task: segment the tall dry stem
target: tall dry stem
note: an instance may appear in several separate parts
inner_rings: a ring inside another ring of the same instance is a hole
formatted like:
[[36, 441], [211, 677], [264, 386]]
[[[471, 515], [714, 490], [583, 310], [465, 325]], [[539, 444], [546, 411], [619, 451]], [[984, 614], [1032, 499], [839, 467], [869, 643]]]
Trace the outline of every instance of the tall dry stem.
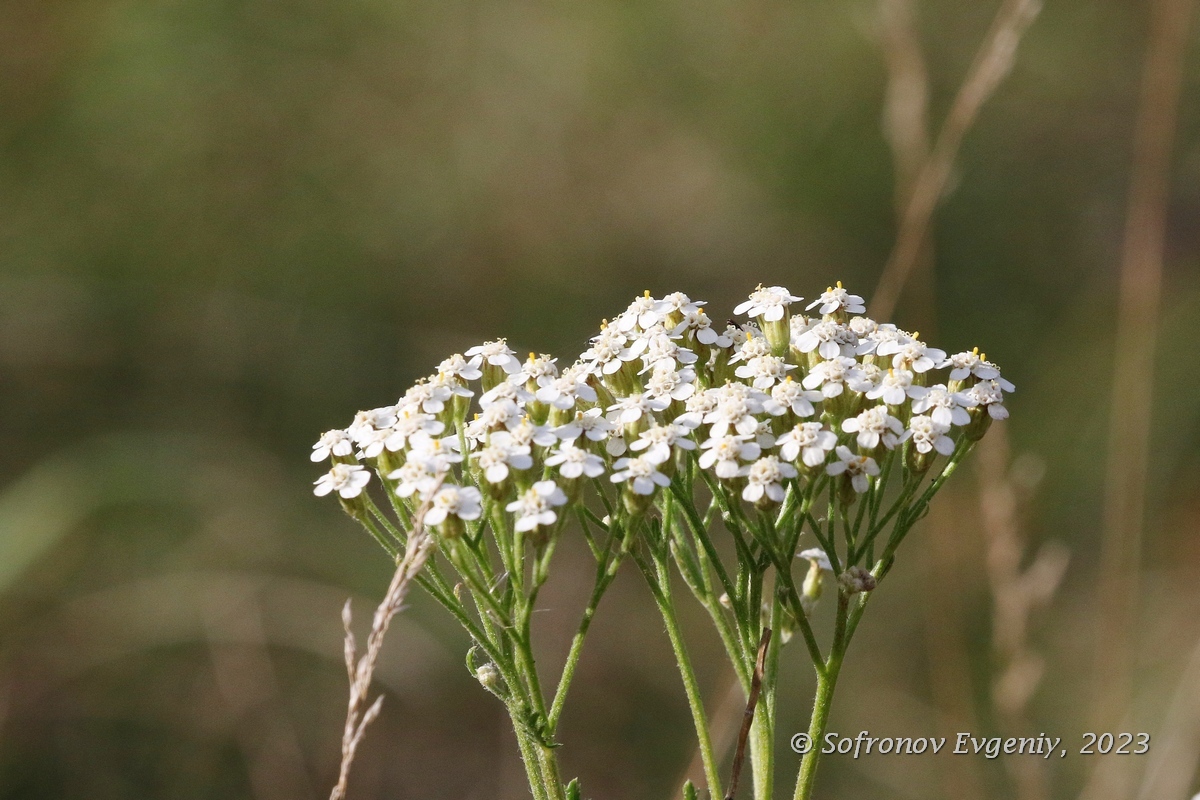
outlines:
[[[1101, 568], [1098, 590], [1099, 627], [1095, 654], [1096, 699], [1091, 722], [1097, 730], [1114, 730], [1128, 712], [1132, 701], [1133, 640], [1144, 524], [1155, 351], [1159, 312], [1171, 159], [1178, 114], [1180, 90], [1192, 0], [1155, 0], [1150, 7], [1151, 22], [1134, 139], [1133, 162], [1121, 266], [1101, 551]], [[1127, 797], [1128, 780], [1096, 780], [1088, 797]]]
[[[360, 658], [351, 626], [352, 621], [351, 604], [348, 599], [343, 608], [342, 617], [345, 631], [344, 654], [349, 683], [348, 706], [342, 741], [342, 755], [338, 780], [331, 792], [330, 800], [345, 800], [349, 773], [359, 745], [368, 726], [378, 716], [384, 697], [379, 696], [366, 708], [366, 702], [376, 663], [391, 620], [401, 609], [412, 583], [431, 554], [434, 542], [424, 526], [424, 518], [430, 504], [427, 500], [414, 518], [414, 524], [408, 536], [404, 555], [399, 559], [396, 570], [383, 600], [376, 609], [367, 642], [366, 652]], [[428, 494], [432, 498], [436, 493], [436, 487]]]
[[[1040, 682], [1044, 671], [1044, 660], [1029, 644], [1029, 623], [1032, 612], [1049, 603], [1060, 584], [1070, 558], [1064, 546], [1051, 542], [1036, 550], [1028, 567], [1021, 568], [1028, 548], [1019, 524], [1017, 487], [1011, 473], [1009, 443], [1005, 434], [987, 437], [980, 445], [977, 464], [980, 483], [980, 500], [986, 547], [986, 570], [993, 601], [993, 652], [999, 666], [991, 691], [991, 699], [1001, 722], [1011, 735], [1029, 735], [1029, 724], [1025, 711]], [[1049, 788], [1044, 761], [1039, 759], [1006, 759], [1005, 764], [1015, 784], [1017, 800], [1048, 800]]]
[[1004, 0], [957, 94], [929, 155], [916, 177], [903, 215], [900, 220], [897, 240], [870, 303], [871, 313], [878, 318], [890, 317], [901, 292], [919, 258], [932, 215], [946, 188], [963, 138], [974, 122], [979, 110], [1010, 70], [1021, 36], [1036, 17], [1041, 8], [1039, 0]]
[[[1005, 2], [999, 10], [933, 146], [928, 130], [928, 74], [916, 29], [914, 0], [879, 0], [879, 34], [888, 75], [882, 128], [893, 158], [898, 239], [872, 299], [873, 313], [890, 313], [906, 285], [918, 284], [926, 300], [922, 327], [933, 327], [935, 320], [933, 297], [933, 249], [925, 233], [954, 166], [959, 146], [982, 106], [1011, 68], [1017, 43], [1040, 9], [1039, 2]], [[1026, 635], [1029, 613], [1051, 597], [1062, 577], [1067, 558], [1062, 547], [1045, 547], [1026, 571], [1019, 569], [1024, 549], [1015, 511], [1016, 493], [1008, 472], [1010, 455], [1006, 429], [998, 429], [980, 455], [981, 508], [988, 547], [988, 571], [995, 611], [995, 649], [1004, 667], [993, 688], [993, 701], [1010, 730], [1023, 729], [1023, 710], [1041, 678], [1041, 659], [1029, 648]], [[933, 659], [939, 670], [940, 704], [960, 718], [970, 716], [960, 695], [949, 687], [970, 685], [970, 677], [962, 660], [953, 657], [965, 644], [945, 618], [946, 609], [934, 599], [939, 611], [938, 625], [930, 625], [931, 640], [941, 653]], [[1047, 794], [1045, 777], [1040, 766], [1013, 765], [1020, 800], [1042, 800]], [[935, 570], [953, 569], [952, 537], [957, 531], [940, 524], [931, 528]], [[977, 775], [965, 769], [945, 776], [957, 796], [983, 796]]]

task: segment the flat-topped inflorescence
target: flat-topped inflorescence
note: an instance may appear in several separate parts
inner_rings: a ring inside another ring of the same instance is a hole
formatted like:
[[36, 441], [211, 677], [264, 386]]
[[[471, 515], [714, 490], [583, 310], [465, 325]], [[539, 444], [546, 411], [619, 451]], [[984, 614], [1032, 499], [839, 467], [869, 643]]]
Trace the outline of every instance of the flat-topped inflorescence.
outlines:
[[[1003, 395], [1015, 389], [977, 349], [950, 355], [921, 341], [917, 335], [863, 316], [863, 300], [837, 284], [806, 306], [815, 316], [792, 312], [803, 299], [783, 287], [758, 288], [734, 310], [751, 318], [718, 331], [700, 303], [677, 291], [659, 300], [646, 294], [604, 325], [581, 355], [561, 372], [552, 356], [532, 354], [522, 363], [502, 338], [445, 358], [435, 374], [411, 387], [394, 405], [359, 412], [348, 428], [326, 432], [313, 448], [313, 460], [332, 460], [332, 471], [318, 481], [316, 492], [353, 500], [369, 472], [348, 472], [345, 465], [367, 465], [412, 510], [426, 501], [439, 476], [445, 485], [472, 486], [507, 504], [548, 480], [574, 504], [588, 502], [582, 483], [599, 478], [618, 484], [638, 508], [666, 485], [684, 457], [699, 452], [699, 465], [759, 507], [781, 502], [782, 489], [826, 476], [847, 476], [854, 493], [841, 495], [850, 503], [879, 477], [877, 466], [889, 452], [904, 449], [903, 469], [925, 471], [937, 456], [950, 457], [963, 442], [979, 438], [992, 420], [1007, 418]], [[476, 518], [472, 504], [439, 504], [440, 526], [460, 508]], [[530, 518], [519, 503], [513, 509], [524, 527]], [[545, 511], [535, 519], [569, 517]], [[787, 332], [782, 344], [766, 333]]]

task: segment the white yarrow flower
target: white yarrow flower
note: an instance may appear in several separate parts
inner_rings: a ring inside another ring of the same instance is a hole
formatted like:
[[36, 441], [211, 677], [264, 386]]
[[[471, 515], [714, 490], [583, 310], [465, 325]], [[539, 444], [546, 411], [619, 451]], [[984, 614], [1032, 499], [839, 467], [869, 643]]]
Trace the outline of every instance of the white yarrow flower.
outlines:
[[869, 487], [869, 478], [880, 474], [880, 470], [873, 458], [852, 453], [846, 446], [838, 446], [835, 451], [838, 460], [826, 465], [826, 473], [831, 476], [847, 475], [850, 479], [854, 491], [858, 493], [866, 492]]
[[811, 416], [816, 412], [813, 403], [823, 400], [823, 395], [818, 391], [804, 389], [801, 384], [792, 380], [790, 376], [772, 388], [770, 397], [762, 403], [765, 411], [773, 416], [780, 416], [790, 411], [797, 416], [802, 418]]
[[735, 372], [737, 378], [750, 379], [754, 388], [762, 390], [768, 389], [785, 378], [787, 372], [796, 367], [786, 364], [783, 358], [769, 355], [753, 357], [745, 364], [738, 367]]
[[360, 465], [343, 464], [339, 463], [334, 465], [331, 470], [314, 482], [315, 486], [313, 493], [317, 496], [326, 496], [335, 490], [343, 499], [351, 499], [360, 495], [370, 479], [370, 472]]
[[533, 464], [529, 446], [510, 446], [502, 442], [489, 445], [471, 455], [489, 483], [500, 483], [507, 479], [511, 468], [522, 470], [529, 469]]
[[613, 429], [613, 425], [604, 417], [601, 408], [593, 408], [586, 411], [577, 411], [573, 421], [560, 426], [554, 429], [555, 436], [564, 441], [571, 441], [577, 439], [581, 435], [591, 441], [598, 442], [606, 440]]
[[829, 315], [841, 310], [851, 314], [860, 314], [865, 312], [864, 299], [860, 296], [851, 294], [838, 282], [837, 287], [829, 287], [819, 298], [808, 305], [805, 310], [811, 310], [818, 307], [818, 314]]
[[[397, 452], [409, 445], [410, 441], [421, 436], [436, 436], [444, 431], [445, 425], [430, 414], [421, 411], [414, 407], [401, 408], [392, 426], [379, 432], [386, 435], [382, 442], [390, 452]], [[378, 455], [378, 449], [373, 445], [364, 445], [364, 450], [370, 458]]]
[[704, 469], [712, 469], [719, 478], [728, 479], [737, 477], [741, 468], [740, 462], [753, 460], [759, 457], [761, 449], [757, 442], [748, 440], [750, 436], [732, 435], [720, 435], [709, 439], [700, 446], [703, 451], [698, 460], [699, 466]]
[[670, 338], [665, 332], [645, 336], [646, 345], [640, 356], [644, 365], [639, 374], [658, 369], [673, 370], [697, 362], [697, 356], [693, 351], [681, 346]]
[[426, 463], [433, 472], [445, 472], [449, 470], [451, 465], [462, 462], [462, 455], [459, 451], [459, 441], [454, 437], [435, 438], [421, 431], [409, 439], [409, 448], [406, 461]]
[[1003, 405], [1003, 391], [999, 383], [995, 380], [984, 380], [975, 384], [972, 388], [961, 394], [964, 404], [971, 408], [980, 407], [985, 407], [990, 417], [995, 420], [1003, 420], [1009, 416], [1007, 409]]
[[660, 322], [665, 317], [665, 311], [659, 301], [652, 297], [647, 290], [644, 295], [635, 299], [614, 321], [613, 326], [624, 332], [632, 332], [638, 327], [647, 330]]
[[482, 514], [481, 493], [474, 487], [462, 487], [455, 485], [445, 484], [436, 492], [423, 520], [426, 525], [436, 526], [442, 524], [448, 517], [453, 516], [465, 521], [477, 520]]
[[365, 440], [374, 440], [377, 432], [391, 427], [396, 421], [397, 408], [392, 405], [358, 412], [346, 431], [360, 448]]
[[742, 493], [742, 498], [748, 502], [758, 503], [765, 497], [769, 501], [778, 503], [783, 501], [785, 494], [782, 484], [784, 480], [795, 478], [798, 473], [794, 467], [773, 455], [760, 458], [741, 471], [748, 481]]
[[438, 470], [435, 462], [427, 460], [409, 460], [399, 468], [389, 473], [387, 478], [398, 483], [394, 491], [399, 497], [406, 498], [415, 495], [423, 500], [435, 486], [442, 472]]
[[734, 314], [747, 314], [752, 317], [760, 317], [767, 322], [773, 322], [783, 319], [787, 308], [791, 303], [802, 301], [802, 297], [791, 295], [786, 288], [779, 286], [764, 288], [760, 287], [750, 294], [749, 299], [735, 307]]
[[514, 530], [520, 532], [533, 530], [538, 527], [552, 525], [557, 519], [557, 515], [553, 508], [567, 503], [567, 496], [551, 479], [535, 483], [515, 500], [506, 506], [506, 510], [514, 513], [516, 517]]
[[716, 390], [708, 389], [701, 389], [688, 398], [685, 405], [685, 413], [675, 419], [675, 423], [694, 430], [702, 425], [706, 416], [715, 410], [719, 401], [719, 395]]
[[704, 417], [703, 421], [711, 426], [711, 436], [722, 437], [731, 429], [742, 435], [751, 435], [757, 432], [760, 422], [755, 416], [763, 411], [763, 403], [768, 397], [761, 391], [741, 383], [730, 383], [711, 391], [718, 397], [716, 407]]
[[628, 353], [627, 343], [628, 339], [623, 333], [612, 326], [603, 328], [597, 336], [593, 337], [591, 346], [581, 355], [581, 360], [591, 363], [604, 375], [611, 375], [620, 369], [624, 362], [622, 355]]
[[539, 355], [531, 352], [527, 359], [516, 373], [510, 376], [509, 381], [524, 383], [530, 381], [542, 386], [544, 381], [548, 381], [558, 377], [558, 370], [555, 363], [557, 359], [545, 354]]
[[671, 331], [671, 335], [690, 335], [701, 344], [723, 348], [732, 346], [732, 339], [712, 328], [712, 321], [702, 309], [691, 312], [685, 313], [682, 321]]
[[463, 382], [479, 380], [483, 374], [480, 368], [482, 361], [482, 356], [475, 356], [469, 360], [461, 354], [454, 354], [440, 363], [438, 367], [438, 374], [443, 375], [448, 378], [458, 380]]
[[893, 368], [884, 373], [878, 385], [871, 388], [865, 394], [868, 399], [881, 400], [887, 405], [896, 406], [903, 404], [908, 398], [917, 399], [927, 394], [927, 389], [914, 383], [914, 374], [907, 369], [899, 368]]
[[577, 479], [583, 476], [590, 478], [596, 478], [603, 474], [605, 470], [603, 459], [589, 451], [579, 448], [569, 441], [551, 451], [544, 464], [549, 467], [558, 467], [560, 475], [567, 479]]
[[857, 434], [857, 444], [860, 449], [871, 450], [882, 444], [889, 449], [894, 448], [905, 431], [901, 421], [889, 413], [887, 406], [877, 406], [866, 410], [856, 416], [843, 421], [842, 427], [845, 432]]
[[658, 465], [650, 460], [645, 455], [633, 458], [625, 457], [618, 459], [614, 465], [614, 472], [609, 479], [614, 483], [628, 482], [631, 491], [635, 494], [644, 496], [653, 494], [657, 487], [665, 487], [670, 485], [670, 478], [657, 470]]
[[540, 386], [535, 395], [537, 400], [560, 410], [568, 410], [574, 407], [579, 400], [587, 402], [594, 402], [598, 399], [595, 390], [582, 381], [577, 374], [569, 371], [558, 377], [547, 381]]
[[350, 436], [345, 430], [337, 429], [324, 432], [318, 442], [312, 446], [311, 461], [316, 462], [324, 461], [332, 456], [349, 456], [354, 451], [353, 442]]
[[654, 304], [653, 311], [662, 317], [675, 313], [685, 316], [700, 312], [706, 301], [693, 301], [685, 294], [681, 292], [675, 292], [666, 295]]
[[809, 328], [798, 336], [793, 337], [794, 344], [802, 353], [809, 353], [816, 349], [821, 358], [828, 360], [841, 356], [855, 356], [859, 343], [858, 336], [849, 328], [833, 321], [822, 321]]
[[534, 424], [528, 417], [523, 417], [517, 424], [509, 426], [507, 430], [495, 433], [490, 440], [490, 444], [504, 444], [508, 446], [529, 447], [535, 445], [545, 447], [558, 443], [558, 438], [554, 431], [547, 426]]
[[637, 422], [644, 416], [651, 416], [666, 409], [670, 404], [669, 400], [642, 393], [636, 393], [624, 398], [620, 398], [618, 402], [608, 407], [608, 421], [617, 424], [632, 424]]
[[938, 384], [929, 388], [924, 396], [913, 400], [912, 411], [916, 414], [929, 414], [936, 423], [946, 426], [954, 425], [959, 426], [966, 425], [970, 420], [970, 416], [962, 404], [960, 395], [950, 393], [945, 385]]
[[440, 413], [444, 410], [446, 402], [452, 399], [457, 391], [466, 391], [469, 397], [472, 393], [468, 390], [450, 383], [444, 379], [438, 381], [436, 375], [431, 382], [426, 380], [419, 381], [407, 390], [404, 395], [397, 404], [397, 409], [406, 409], [435, 415]]
[[861, 372], [855, 360], [847, 357], [838, 357], [833, 359], [820, 362], [804, 377], [802, 383], [805, 389], [819, 389], [825, 398], [837, 397], [842, 394], [848, 382], [861, 379]]
[[690, 431], [682, 425], [674, 424], [655, 425], [640, 433], [639, 438], [630, 445], [630, 449], [635, 452], [640, 452], [643, 457], [655, 464], [661, 464], [671, 459], [674, 447], [686, 450], [695, 450], [695, 442], [687, 438]]
[[503, 381], [483, 394], [480, 398], [480, 407], [484, 409], [496, 404], [506, 403], [522, 409], [526, 404], [534, 399], [534, 395], [525, 388], [521, 383], [509, 381]]
[[747, 362], [757, 357], [771, 355], [770, 343], [762, 335], [753, 335], [748, 332], [743, 341], [734, 347], [734, 354], [729, 358], [729, 363]]
[[[973, 375], [978, 378], [990, 378], [995, 376], [987, 374], [988, 370], [985, 366], [977, 348], [973, 351], [957, 353], [946, 358], [936, 366], [940, 368], [950, 368], [950, 373], [948, 377], [950, 381], [964, 381], [969, 377]], [[976, 375], [976, 370], [984, 371], [985, 375]]]
[[681, 401], [688, 399], [696, 390], [695, 382], [696, 378], [695, 372], [692, 368], [688, 367], [678, 371], [671, 368], [657, 368], [645, 384], [645, 393], [651, 397]]
[[837, 436], [818, 422], [800, 423], [777, 439], [776, 443], [784, 460], [794, 462], [799, 456], [803, 464], [809, 467], [816, 467], [824, 463], [829, 452], [833, 450], [837, 442]]
[[915, 415], [910, 419], [908, 428], [904, 434], [903, 439], [911, 439], [916, 450], [923, 454], [935, 450], [943, 456], [950, 456], [955, 451], [955, 444], [951, 437], [944, 435], [950, 431], [950, 426], [940, 424], [930, 417], [925, 415]]
[[476, 443], [483, 441], [493, 432], [503, 430], [517, 425], [524, 417], [523, 410], [510, 401], [505, 403], [496, 403], [484, 409], [470, 422], [465, 426], [465, 434], [469, 442]]
[[471, 348], [466, 351], [465, 355], [469, 357], [479, 356], [481, 363], [485, 363], [499, 367], [506, 373], [510, 375], [519, 371], [522, 363], [516, 358], [513, 350], [507, 346], [506, 339], [493, 340]]

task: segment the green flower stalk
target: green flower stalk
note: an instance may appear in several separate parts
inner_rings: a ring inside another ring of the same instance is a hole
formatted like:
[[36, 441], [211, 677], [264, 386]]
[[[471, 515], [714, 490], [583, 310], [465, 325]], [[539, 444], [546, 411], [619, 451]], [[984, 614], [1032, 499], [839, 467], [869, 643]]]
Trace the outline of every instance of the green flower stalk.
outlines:
[[[347, 429], [327, 432], [313, 448], [313, 460], [333, 462], [314, 490], [319, 496], [333, 493], [393, 558], [405, 544], [403, 531], [421, 505], [438, 551], [418, 580], [452, 614], [473, 639], [466, 666], [510, 714], [534, 798], [548, 800], [579, 796], [579, 782], [564, 783], [558, 763], [556, 733], [591, 621], [623, 561], [630, 560], [641, 573], [662, 617], [690, 707], [710, 798], [723, 798], [724, 753], [716, 752], [679, 616], [680, 582], [708, 614], [750, 703], [746, 739], [737, 750], [747, 745], [755, 799], [775, 797], [776, 702], [781, 649], [798, 637], [816, 673], [817, 689], [808, 733], [815, 744], [823, 735], [844, 658], [869, 600], [890, 569], [900, 544], [992, 421], [1006, 418], [1003, 395], [1014, 388], [977, 350], [949, 356], [910, 333], [865, 317], [862, 299], [837, 285], [797, 314], [791, 306], [802, 300], [781, 287], [759, 288], [733, 310], [752, 319], [717, 329], [700, 304], [681, 293], [640, 297], [602, 328], [575, 362], [560, 371], [555, 358], [532, 354], [522, 363], [501, 339], [443, 360], [436, 374], [412, 386], [396, 404], [359, 413]], [[554, 690], [537, 663], [529, 623], [562, 537], [582, 539], [596, 560], [593, 587]], [[811, 798], [821, 749], [815, 745], [801, 760], [792, 797]], [[821, 601], [834, 606], [833, 640], [819, 642], [810, 619]], [[370, 492], [376, 484], [387, 497], [382, 509]], [[684, 796], [699, 796], [689, 783]]]

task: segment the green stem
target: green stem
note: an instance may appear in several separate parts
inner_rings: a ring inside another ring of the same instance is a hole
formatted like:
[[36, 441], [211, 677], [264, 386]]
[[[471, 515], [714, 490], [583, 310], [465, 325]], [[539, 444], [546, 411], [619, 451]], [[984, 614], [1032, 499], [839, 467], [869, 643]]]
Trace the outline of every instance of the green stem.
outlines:
[[769, 626], [775, 632], [770, 641], [765, 661], [759, 699], [755, 712], [750, 734], [751, 760], [754, 783], [754, 795], [757, 800], [771, 800], [774, 791], [775, 693], [779, 653], [782, 642], [780, 635], [782, 610], [779, 594], [775, 592], [773, 600]]
[[554, 749], [534, 743], [534, 746], [538, 753], [542, 765], [543, 777], [546, 783], [546, 793], [549, 800], [565, 800], [565, 787], [561, 778]]
[[835, 628], [834, 641], [823, 673], [818, 673], [817, 685], [813, 711], [808, 732], [810, 748], [803, 756], [793, 800], [810, 800], [814, 786], [821, 749], [834, 693], [848, 642], [847, 627], [849, 598], [840, 592]]
[[634, 551], [633, 556], [650, 586], [664, 622], [684, 686], [696, 732], [710, 798], [721, 798], [721, 784], [702, 698], [696, 678], [674, 610], [670, 589], [670, 574], [665, 562], [657, 562], [653, 567]]
[[[606, 560], [598, 564], [593, 591], [571, 644], [565, 664], [552, 703], [548, 718], [549, 732], [553, 735], [561, 715], [568, 689], [573, 679], [591, 621], [601, 599], [615, 576], [624, 555], [624, 545], [619, 545], [616, 552], [610, 559], [605, 552]], [[610, 548], [613, 540], [610, 536]]]
[[515, 733], [523, 762], [534, 800], [548, 800], [545, 777], [542, 770], [542, 765], [537, 752], [538, 746], [532, 739], [529, 733], [523, 729], [522, 724], [517, 718], [517, 712], [510, 708], [510, 715], [513, 719]]
[[683, 509], [686, 522], [694, 537], [701, 545], [718, 578], [725, 593], [732, 598], [734, 594], [734, 586], [723, 566], [708, 534], [708, 527], [700, 517], [695, 507], [688, 497], [678, 485], [672, 483], [671, 490], [679, 501], [679, 506]]

